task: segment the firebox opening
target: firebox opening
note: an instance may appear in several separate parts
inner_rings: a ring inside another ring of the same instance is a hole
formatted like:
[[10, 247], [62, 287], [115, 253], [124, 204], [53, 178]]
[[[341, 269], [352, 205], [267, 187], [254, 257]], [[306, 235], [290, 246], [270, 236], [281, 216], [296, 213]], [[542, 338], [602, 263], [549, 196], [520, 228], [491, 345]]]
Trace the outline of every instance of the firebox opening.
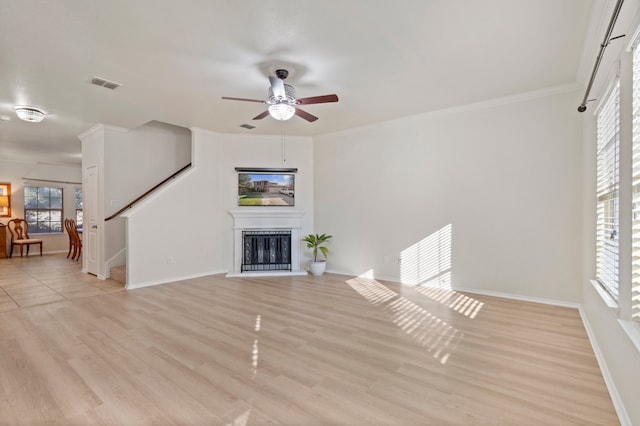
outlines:
[[248, 230], [242, 231], [243, 252], [242, 257], [241, 272], [258, 271], [292, 271], [291, 254], [291, 230], [285, 230], [281, 229], [273, 230], [260, 230]]

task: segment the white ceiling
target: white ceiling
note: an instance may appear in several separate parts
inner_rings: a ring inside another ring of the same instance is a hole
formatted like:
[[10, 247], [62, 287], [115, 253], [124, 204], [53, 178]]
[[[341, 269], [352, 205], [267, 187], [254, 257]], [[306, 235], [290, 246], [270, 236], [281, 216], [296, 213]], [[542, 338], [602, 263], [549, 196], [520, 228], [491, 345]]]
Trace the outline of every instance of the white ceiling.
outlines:
[[[280, 134], [281, 124], [268, 117], [258, 122], [250, 119], [265, 109], [260, 103], [221, 100], [221, 96], [266, 99], [269, 84], [267, 76], [280, 67], [291, 71], [287, 82], [296, 87], [298, 98], [336, 93], [340, 102], [305, 106], [305, 110], [320, 117], [314, 124], [295, 117], [283, 125], [286, 135], [316, 135], [388, 119], [493, 99], [577, 82], [591, 16], [597, 0], [323, 0], [182, 0], [0, 0], [0, 115], [10, 116], [10, 121], [0, 121], [0, 158], [20, 159], [35, 155], [43, 162], [80, 163], [80, 143], [76, 136], [98, 122], [131, 129], [153, 119], [181, 126], [205, 128], [224, 133]], [[50, 112], [44, 122], [36, 124], [19, 121], [11, 108], [17, 104], [34, 105]], [[89, 84], [94, 75], [123, 84], [114, 92]], [[258, 126], [253, 131], [238, 127], [244, 122]], [[587, 63], [591, 66], [596, 56], [589, 56]]]

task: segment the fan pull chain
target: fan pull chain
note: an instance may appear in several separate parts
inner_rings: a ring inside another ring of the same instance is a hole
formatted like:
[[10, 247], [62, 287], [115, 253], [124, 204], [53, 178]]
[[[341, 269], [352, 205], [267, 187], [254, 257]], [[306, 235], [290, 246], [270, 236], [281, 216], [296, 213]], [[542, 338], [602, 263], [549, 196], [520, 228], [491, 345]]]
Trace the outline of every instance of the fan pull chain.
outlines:
[[281, 125], [281, 164], [283, 167], [287, 160], [286, 157], [286, 145], [284, 131], [284, 123], [282, 120]]

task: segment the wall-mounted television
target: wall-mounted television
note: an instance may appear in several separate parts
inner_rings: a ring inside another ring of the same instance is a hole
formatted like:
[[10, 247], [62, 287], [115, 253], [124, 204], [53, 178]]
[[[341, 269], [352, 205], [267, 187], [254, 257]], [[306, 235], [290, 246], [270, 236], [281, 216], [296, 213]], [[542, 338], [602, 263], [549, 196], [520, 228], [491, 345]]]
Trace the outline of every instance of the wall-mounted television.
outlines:
[[294, 206], [295, 196], [295, 176], [294, 172], [262, 172], [242, 171], [238, 173], [238, 206]]

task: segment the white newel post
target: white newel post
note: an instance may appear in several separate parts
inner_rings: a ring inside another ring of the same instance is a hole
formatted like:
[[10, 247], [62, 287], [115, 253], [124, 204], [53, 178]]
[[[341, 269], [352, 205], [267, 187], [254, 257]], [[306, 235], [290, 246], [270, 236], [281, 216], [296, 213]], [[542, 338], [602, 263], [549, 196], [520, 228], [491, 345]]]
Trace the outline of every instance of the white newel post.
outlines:
[[[229, 210], [229, 214], [233, 217], [233, 231], [234, 235], [233, 240], [233, 270], [226, 276], [251, 276], [262, 275], [266, 276], [281, 275], [307, 275], [306, 270], [300, 270], [301, 256], [301, 235], [302, 222], [305, 212], [301, 210], [290, 210], [285, 207], [273, 207], [268, 210], [259, 210], [247, 209]], [[271, 271], [241, 272], [242, 256], [243, 245], [242, 238], [242, 232], [246, 230], [272, 230], [275, 229], [291, 230], [291, 259], [292, 271]]]

